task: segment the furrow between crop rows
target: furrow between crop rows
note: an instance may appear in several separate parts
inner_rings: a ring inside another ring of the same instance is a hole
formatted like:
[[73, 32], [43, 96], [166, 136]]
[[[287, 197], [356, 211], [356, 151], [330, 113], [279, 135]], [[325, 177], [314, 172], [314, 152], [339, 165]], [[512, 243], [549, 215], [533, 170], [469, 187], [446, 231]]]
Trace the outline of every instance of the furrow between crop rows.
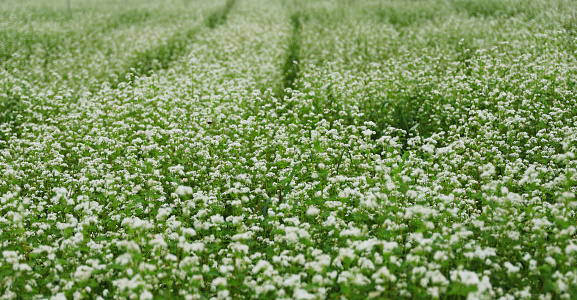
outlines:
[[226, 22], [227, 17], [231, 10], [234, 6], [237, 0], [227, 0], [225, 5], [221, 8], [214, 11], [206, 18], [205, 22], [208, 27], [212, 29], [216, 28], [217, 26], [221, 25], [225, 22]]
[[[202, 28], [198, 27], [187, 30], [183, 32], [177, 32], [164, 42], [160, 41], [153, 47], [143, 51], [139, 51], [136, 56], [131, 58], [126, 64], [127, 65], [114, 76], [119, 81], [112, 81], [113, 87], [117, 87], [119, 82], [125, 82], [135, 79], [131, 76], [146, 76], [153, 72], [169, 68], [173, 62], [179, 59], [189, 51], [188, 47], [194, 37]], [[223, 7], [218, 8], [209, 13], [204, 22], [209, 29], [214, 29], [218, 26], [225, 23], [228, 15], [233, 8], [236, 0], [227, 0]]]
[[290, 17], [292, 32], [287, 42], [287, 48], [282, 68], [282, 76], [281, 90], [277, 93], [283, 98], [290, 95], [292, 91], [297, 89], [300, 65], [299, 65], [301, 46], [301, 32], [302, 28], [301, 21], [301, 17], [299, 12], [295, 12]]

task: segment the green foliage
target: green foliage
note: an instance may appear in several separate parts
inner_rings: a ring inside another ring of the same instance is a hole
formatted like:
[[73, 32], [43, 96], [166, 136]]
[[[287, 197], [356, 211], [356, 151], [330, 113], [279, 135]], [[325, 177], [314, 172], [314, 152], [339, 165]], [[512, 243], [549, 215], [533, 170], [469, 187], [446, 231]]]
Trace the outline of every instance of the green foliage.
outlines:
[[455, 8], [459, 11], [465, 12], [471, 16], [476, 17], [482, 17], [486, 18], [491, 17], [510, 17], [523, 16], [530, 19], [537, 17], [543, 10], [543, 5], [541, 1], [513, 0], [489, 0], [485, 1], [465, 0], [455, 0], [454, 2]]
[[191, 298], [399, 299], [531, 298], [570, 299], [576, 292], [577, 222], [577, 64], [574, 53], [574, 2], [559, 0], [551, 5], [538, 0], [525, 7], [514, 6], [520, 1], [394, 1], [362, 0], [282, 1], [244, 0], [240, 2], [130, 0], [74, 1], [74, 17], [60, 20], [33, 7], [66, 14], [61, 0], [0, 1], [0, 15], [6, 18], [0, 29], [0, 213], [0, 298], [172, 299]]
[[192, 28], [183, 33], [177, 33], [175, 34], [164, 42], [161, 42], [150, 48], [143, 51], [138, 51], [134, 57], [127, 62], [123, 70], [118, 72], [116, 75], [118, 82], [112, 82], [116, 85], [119, 82], [124, 82], [132, 80], [125, 75], [131, 73], [136, 76], [143, 76], [150, 75], [150, 71], [157, 71], [163, 69], [167, 69], [171, 63], [181, 57], [185, 52], [191, 40], [197, 33], [199, 29], [195, 28]]
[[[0, 95], [0, 127], [5, 124], [8, 126], [8, 132], [9, 134], [13, 133], [15, 128], [17, 128], [20, 124], [19, 116], [22, 110], [22, 105], [20, 100], [18, 96], [12, 95]], [[9, 136], [4, 129], [0, 133], [0, 140], [7, 141]]]
[[236, 0], [227, 0], [224, 6], [214, 11], [207, 16], [206, 20], [206, 24], [209, 28], [213, 29], [220, 25], [221, 25], [226, 22], [227, 16], [233, 7], [234, 7]]
[[282, 90], [278, 95], [288, 96], [291, 93], [286, 93], [287, 89], [293, 90], [296, 89], [299, 73], [299, 62], [301, 43], [301, 39], [300, 34], [302, 25], [301, 22], [302, 18], [300, 12], [296, 12], [291, 15], [290, 19], [292, 28], [292, 35], [289, 37], [287, 51], [282, 68], [282, 73], [283, 77], [281, 86]]
[[387, 22], [394, 26], [395, 28], [400, 29], [411, 26], [415, 24], [419, 25], [428, 22], [433, 22], [444, 19], [452, 13], [447, 1], [439, 0], [433, 0], [411, 1], [407, 2], [399, 1], [392, 1], [381, 1], [375, 6], [366, 8], [366, 14], [374, 16], [379, 22]]
[[144, 22], [150, 19], [152, 14], [149, 10], [135, 9], [132, 9], [125, 11], [118, 14], [114, 14], [109, 17], [99, 26], [95, 26], [95, 30], [103, 31], [104, 32], [134, 25]]

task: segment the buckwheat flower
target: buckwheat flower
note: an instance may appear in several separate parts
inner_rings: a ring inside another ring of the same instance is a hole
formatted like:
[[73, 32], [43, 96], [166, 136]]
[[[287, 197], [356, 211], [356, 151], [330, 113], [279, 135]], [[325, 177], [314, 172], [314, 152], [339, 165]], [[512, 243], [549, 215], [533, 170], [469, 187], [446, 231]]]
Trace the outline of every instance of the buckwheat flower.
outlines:
[[254, 234], [255, 233], [251, 231], [247, 231], [247, 232], [235, 234], [232, 238], [232, 240], [236, 241], [249, 240], [251, 239]]
[[172, 210], [170, 207], [162, 207], [158, 209], [157, 220], [162, 221], [164, 220], [171, 214]]
[[360, 201], [360, 205], [368, 209], [374, 209], [378, 207], [378, 205], [376, 201], [378, 197], [371, 193], [371, 194], [361, 197]]
[[14, 251], [3, 251], [2, 254], [7, 263], [9, 263], [14, 264], [18, 262], [18, 252]]
[[141, 185], [137, 185], [133, 187], [132, 190], [133, 193], [137, 193], [142, 190], [142, 186]]
[[374, 270], [375, 268], [375, 267], [372, 261], [364, 257], [360, 257], [358, 261], [358, 264], [359, 268], [363, 269], [367, 269]]
[[272, 266], [268, 261], [264, 260], [259, 260], [256, 266], [252, 269], [252, 273], [255, 274], [259, 273], [262, 270], [267, 270], [271, 268], [272, 268]]
[[321, 273], [325, 267], [326, 267], [330, 266], [331, 262], [331, 258], [328, 254], [323, 254], [316, 257], [315, 256], [315, 260], [305, 263], [305, 268], [314, 270], [317, 273]]
[[184, 166], [180, 165], [169, 167], [168, 168], [168, 169], [171, 174], [178, 173], [180, 175], [185, 175], [184, 170]]
[[311, 140], [315, 141], [316, 140], [317, 140], [320, 135], [318, 131], [316, 130], [311, 130]]
[[509, 262], [505, 262], [504, 265], [506, 269], [507, 267], [507, 274], [510, 275], [519, 272], [520, 269], [521, 268], [513, 265]]
[[426, 153], [433, 154], [435, 151], [435, 146], [431, 144], [426, 144], [421, 147], [423, 151], [428, 152]]
[[556, 262], [555, 259], [550, 256], [548, 256], [545, 258], [545, 262], [554, 267], [558, 264]]
[[153, 294], [147, 290], [146, 290], [142, 292], [139, 299], [142, 300], [152, 300], [153, 298]]
[[143, 285], [144, 283], [140, 274], [136, 274], [133, 278], [130, 279], [126, 278], [122, 278], [112, 281], [113, 285], [117, 287], [120, 292], [127, 290], [131, 291]]
[[315, 217], [316, 216], [320, 213], [320, 209], [319, 209], [314, 206], [309, 206], [309, 207], [306, 212], [307, 216], [311, 217]]
[[323, 279], [322, 275], [319, 274], [315, 274], [312, 279], [312, 282], [315, 284], [321, 285], [323, 283]]
[[196, 236], [196, 232], [193, 228], [189, 228], [183, 227], [181, 229], [182, 234], [186, 236]]
[[180, 185], [181, 186], [178, 186], [175, 192], [177, 194], [181, 196], [185, 196], [193, 194], [193, 192], [192, 188], [188, 186], [184, 186]]
[[339, 250], [339, 254], [335, 260], [334, 258], [333, 264], [339, 266], [341, 265], [341, 261], [345, 259], [346, 258], [350, 259], [351, 261], [355, 259], [357, 256], [354, 250], [349, 248], [340, 248]]
[[50, 297], [50, 300], [67, 300], [67, 299], [64, 293], [57, 293], [57, 294]]
[[483, 178], [490, 177], [495, 174], [495, 168], [493, 164], [489, 163], [485, 165], [481, 168], [482, 173], [480, 174], [481, 178]]
[[426, 293], [434, 299], [438, 299], [439, 297], [439, 287], [428, 287], [426, 291], [428, 292]]
[[82, 295], [78, 290], [74, 292], [73, 295], [73, 299], [76, 300], [80, 300], [82, 299]]
[[68, 192], [66, 188], [62, 187], [57, 187], [59, 188], [56, 188], [52, 191], [57, 194], [55, 196], [51, 198], [52, 203], [57, 203], [59, 202], [61, 198], [67, 199], [67, 194]]
[[153, 226], [150, 221], [146, 220], [143, 220], [137, 217], [136, 216], [133, 220], [132, 227], [134, 229], [142, 229], [144, 230], [153, 228]]
[[347, 271], [342, 271], [338, 276], [337, 283], [341, 284], [345, 284], [348, 283], [354, 279], [354, 275], [351, 272]]
[[207, 210], [203, 209], [202, 209], [198, 211], [196, 217], [197, 215], [197, 218], [201, 219], [205, 217], [208, 213]]
[[360, 229], [355, 227], [353, 227], [351, 228], [342, 230], [340, 233], [341, 238], [342, 237], [349, 236], [355, 236], [357, 237], [361, 235], [362, 234]]
[[226, 287], [227, 285], [227, 279], [222, 277], [218, 277], [214, 279], [211, 284], [211, 287], [213, 291], [220, 287]]
[[471, 271], [463, 270], [455, 270], [457, 271], [452, 271], [450, 272], [451, 276], [451, 280], [454, 282], [460, 282], [466, 285], [475, 285], [479, 283], [480, 281], [476, 273]]
[[[517, 299], [532, 299], [533, 293], [531, 293], [530, 288], [528, 285], [524, 290], [518, 291], [517, 290], [514, 294]], [[559, 290], [562, 291], [563, 289], [558, 286]]]
[[77, 282], [82, 282], [88, 280], [92, 274], [92, 273], [94, 269], [93, 268], [88, 266], [82, 265], [77, 268], [74, 274], [74, 277]]
[[224, 218], [219, 214], [215, 214], [217, 215], [214, 215], [210, 217], [210, 221], [214, 224], [221, 224], [225, 222]]
[[294, 274], [290, 276], [283, 281], [282, 285], [286, 287], [295, 287], [299, 285], [301, 281], [301, 275], [299, 274]]
[[121, 223], [121, 226], [126, 226], [130, 228], [131, 228], [134, 221], [133, 218], [127, 217], [126, 219], [125, 217]]
[[230, 293], [228, 290], [227, 290], [221, 290], [217, 292], [217, 298], [220, 299], [232, 299], [229, 297]]
[[[414, 205], [412, 206], [407, 208], [404, 217], [405, 219], [409, 219], [413, 218], [414, 215], [421, 215], [423, 220], [429, 219], [432, 215], [434, 217], [438, 215], [438, 211], [434, 209], [420, 205]], [[409, 192], [411, 191], [407, 191], [407, 195]]]
[[233, 251], [241, 253], [248, 254], [249, 248], [247, 245], [243, 244], [236, 242], [238, 243], [233, 243], [229, 244], [229, 246]]
[[168, 247], [167, 246], [167, 244], [162, 235], [158, 234], [156, 234], [153, 239], [149, 241], [149, 245], [151, 245], [155, 247], [164, 248]]
[[362, 131], [362, 134], [366, 136], [370, 136], [376, 133], [376, 132], [369, 129], [365, 129], [367, 130]]
[[32, 269], [28, 264], [22, 263], [18, 263], [20, 264], [15, 264], [13, 265], [13, 269], [17, 271], [32, 271]]
[[489, 277], [485, 276], [483, 276], [483, 277], [477, 285], [477, 291], [470, 293], [467, 298], [469, 300], [478, 300], [492, 298], [494, 293], [492, 290], [492, 286], [490, 282]]
[[492, 256], [496, 256], [496, 249], [490, 247], [483, 249], [481, 247], [477, 247], [474, 252], [467, 252], [463, 254], [467, 258], [471, 259], [476, 257], [482, 260], [484, 260], [488, 257]]
[[294, 290], [293, 294], [293, 298], [295, 299], [306, 300], [310, 300], [315, 299], [315, 295], [308, 293], [306, 290], [298, 288]]
[[116, 258], [115, 262], [118, 264], [122, 265], [126, 265], [132, 262], [132, 257], [134, 256], [130, 253], [125, 253]]
[[290, 243], [294, 243], [298, 242], [299, 239], [298, 234], [299, 229], [298, 227], [290, 226], [286, 226], [285, 229], [285, 235], [284, 240]]
[[565, 249], [565, 253], [568, 255], [573, 255], [573, 253], [577, 253], [577, 245], [575, 244], [572, 244], [568, 245]]

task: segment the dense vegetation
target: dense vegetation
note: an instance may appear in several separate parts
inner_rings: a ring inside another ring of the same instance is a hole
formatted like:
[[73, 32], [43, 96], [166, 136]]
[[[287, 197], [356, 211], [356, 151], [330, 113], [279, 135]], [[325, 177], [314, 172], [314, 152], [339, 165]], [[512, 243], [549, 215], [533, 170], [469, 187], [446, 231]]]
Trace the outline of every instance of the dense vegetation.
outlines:
[[352, 299], [376, 298], [509, 299], [574, 299], [577, 295], [577, 30], [577, 3], [571, 0], [402, 0], [279, 0], [168, 0], [71, 0], [71, 11], [62, 0], [0, 1], [0, 299], [176, 299], [237, 298]]

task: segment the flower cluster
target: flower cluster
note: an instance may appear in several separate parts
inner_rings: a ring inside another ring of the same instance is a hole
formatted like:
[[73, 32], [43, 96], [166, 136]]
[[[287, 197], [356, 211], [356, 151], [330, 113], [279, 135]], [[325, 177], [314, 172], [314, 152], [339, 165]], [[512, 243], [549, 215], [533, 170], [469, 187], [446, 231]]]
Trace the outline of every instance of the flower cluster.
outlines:
[[[141, 9], [103, 13], [58, 22], [48, 15], [39, 28], [63, 38], [57, 49], [20, 50], [0, 62], [0, 98], [14, 100], [12, 114], [3, 114], [0, 125], [0, 299], [59, 299], [252, 298], [318, 299], [335, 298], [514, 298], [569, 299], [577, 293], [577, 113], [577, 58], [575, 48], [577, 21], [569, 12], [576, 6], [568, 1], [520, 9], [521, 0], [456, 0], [454, 5], [430, 0], [408, 9], [393, 1], [228, 1], [170, 1], [166, 8], [156, 8], [153, 0]], [[112, 76], [135, 61], [155, 62], [151, 73], [129, 75], [125, 83]], [[216, 26], [205, 26], [204, 19], [216, 8], [232, 7]], [[185, 26], [198, 26], [193, 36], [172, 34], [189, 30]], [[6, 9], [5, 14], [18, 21], [20, 11]], [[130, 25], [110, 21], [131, 15]], [[440, 6], [437, 13], [424, 12], [431, 4]], [[26, 30], [17, 21], [8, 30]], [[94, 31], [99, 24], [109, 24], [106, 30]]]

